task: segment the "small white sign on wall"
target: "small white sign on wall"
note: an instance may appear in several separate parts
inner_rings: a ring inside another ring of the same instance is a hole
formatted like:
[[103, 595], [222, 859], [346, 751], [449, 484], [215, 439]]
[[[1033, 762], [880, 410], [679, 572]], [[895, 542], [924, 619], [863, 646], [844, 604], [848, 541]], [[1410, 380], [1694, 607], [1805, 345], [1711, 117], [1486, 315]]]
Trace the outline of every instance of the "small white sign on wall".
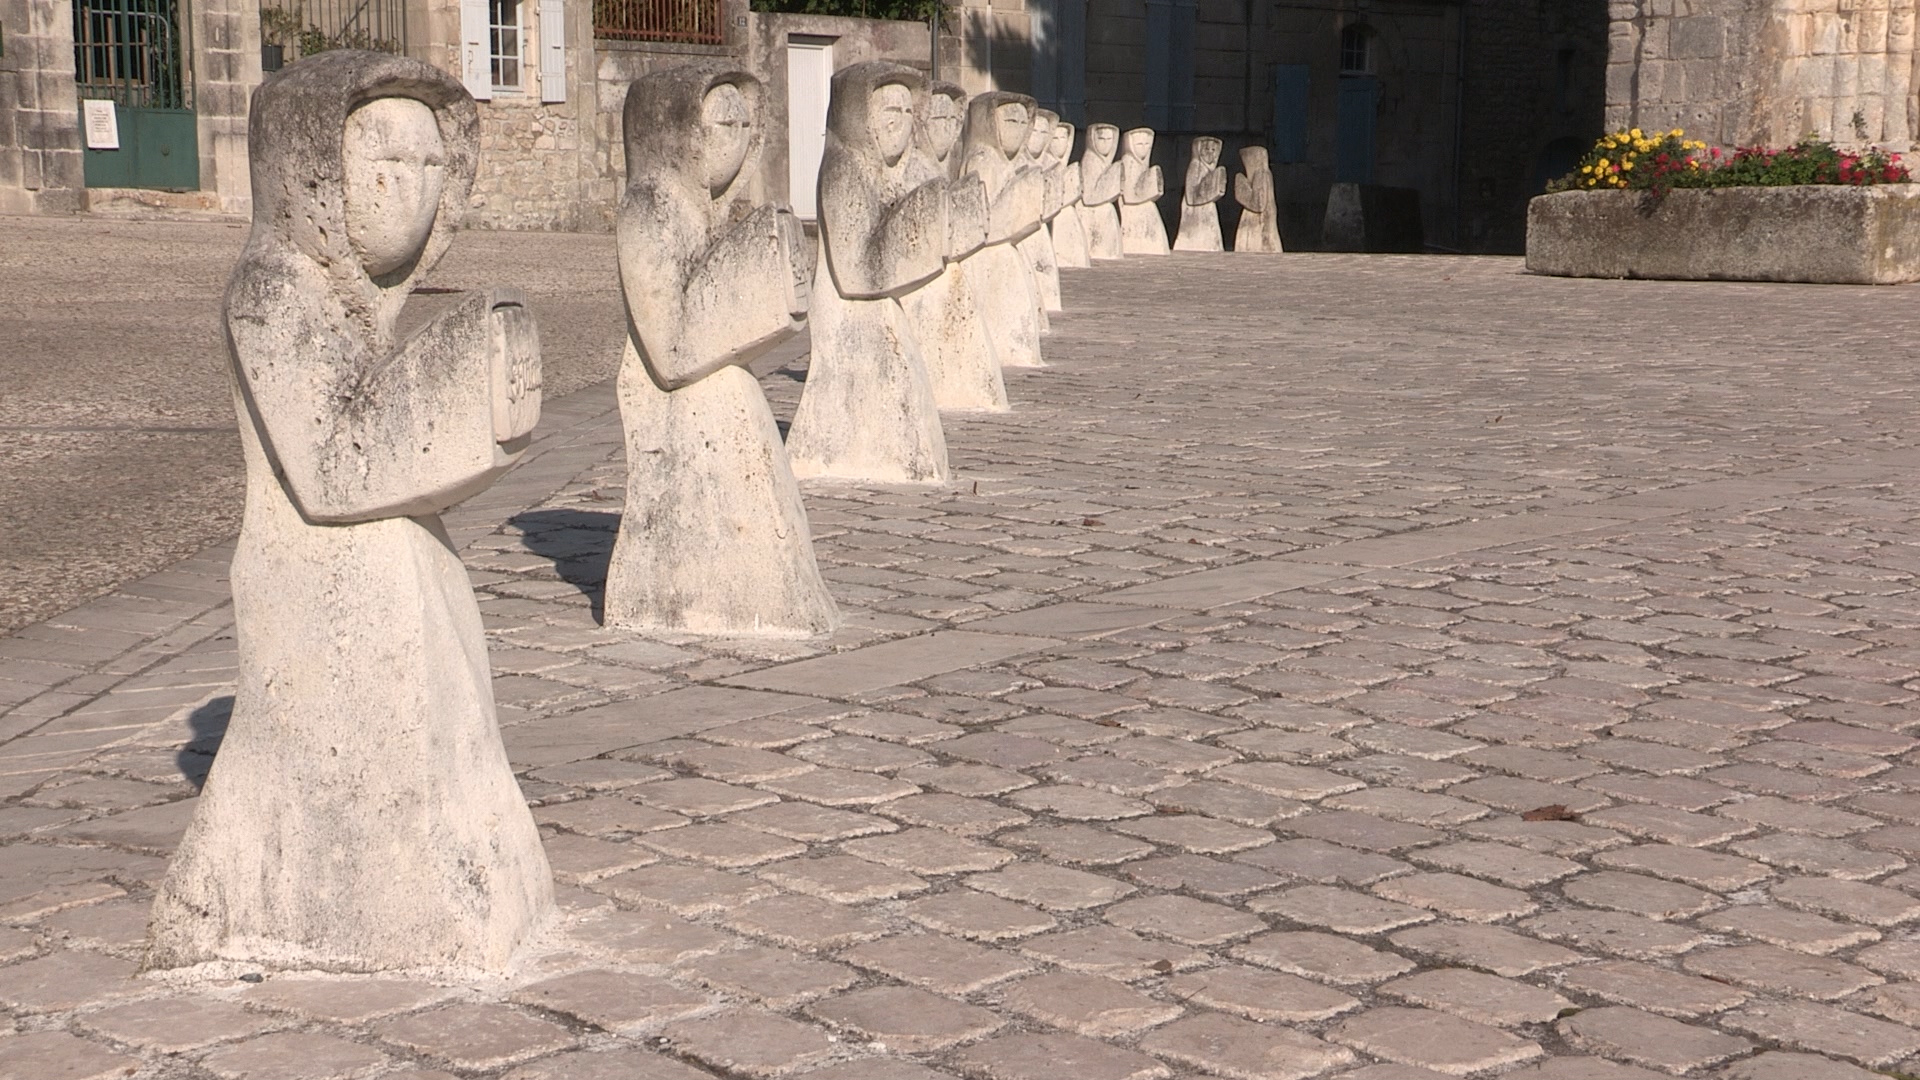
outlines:
[[120, 146], [115, 102], [110, 100], [88, 99], [83, 102], [86, 148], [94, 150], [119, 150]]

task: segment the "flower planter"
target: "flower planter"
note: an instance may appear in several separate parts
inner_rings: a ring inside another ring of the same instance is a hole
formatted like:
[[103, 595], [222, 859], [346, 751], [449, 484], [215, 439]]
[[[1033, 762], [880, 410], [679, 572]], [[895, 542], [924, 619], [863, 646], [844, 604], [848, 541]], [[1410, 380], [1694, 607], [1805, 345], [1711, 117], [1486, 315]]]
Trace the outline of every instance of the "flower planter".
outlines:
[[1670, 190], [1660, 197], [1646, 191], [1610, 190], [1564, 192], [1536, 197], [1529, 204], [1526, 265], [1534, 273], [1575, 277], [1796, 282], [1846, 284], [1896, 284], [1920, 280], [1920, 183], [1864, 186], [1731, 187]]

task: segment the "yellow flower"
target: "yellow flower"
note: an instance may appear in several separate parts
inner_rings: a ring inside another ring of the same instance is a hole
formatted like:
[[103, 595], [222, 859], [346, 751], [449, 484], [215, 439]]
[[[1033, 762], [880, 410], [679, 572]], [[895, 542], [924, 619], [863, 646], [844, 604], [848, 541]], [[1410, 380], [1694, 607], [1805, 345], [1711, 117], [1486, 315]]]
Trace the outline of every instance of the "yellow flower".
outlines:
[[1603, 170], [1609, 166], [1609, 159], [1605, 157], [1601, 157], [1595, 164], [1595, 168]]
[[1630, 159], [1623, 161], [1621, 166], [1623, 170], [1630, 171], [1634, 168], [1634, 161]]
[[1630, 130], [1629, 134], [1632, 139], [1639, 140], [1643, 138], [1642, 130], [1636, 127]]
[[1674, 128], [1670, 133], [1670, 137], [1678, 139], [1683, 137], [1684, 133], [1683, 129], [1679, 128]]

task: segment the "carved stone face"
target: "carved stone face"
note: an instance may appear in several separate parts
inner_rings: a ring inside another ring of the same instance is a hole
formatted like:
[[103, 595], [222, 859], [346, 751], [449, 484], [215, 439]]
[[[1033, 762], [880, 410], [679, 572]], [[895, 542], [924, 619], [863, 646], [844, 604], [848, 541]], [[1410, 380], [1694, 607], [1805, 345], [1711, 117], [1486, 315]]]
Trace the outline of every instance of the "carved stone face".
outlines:
[[1030, 128], [1025, 146], [1025, 152], [1029, 158], [1037, 160], [1046, 148], [1051, 138], [1052, 122], [1037, 110], [1031, 119]]
[[958, 140], [963, 124], [963, 118], [959, 105], [955, 99], [943, 93], [937, 93], [931, 96], [928, 115], [928, 130], [930, 150], [937, 159], [945, 160]]
[[1202, 137], [1194, 140], [1193, 149], [1195, 157], [1208, 166], [1217, 165], [1222, 151], [1222, 143], [1217, 139], [1209, 137]]
[[872, 93], [868, 121], [870, 131], [883, 158], [890, 164], [900, 158], [911, 141], [913, 116], [911, 91], [904, 85], [895, 83], [877, 87]]
[[1000, 105], [995, 111], [996, 129], [1001, 150], [1009, 157], [1016, 155], [1025, 145], [1030, 133], [1031, 127], [1025, 106], [1014, 101]]
[[706, 137], [704, 153], [706, 181], [711, 193], [717, 196], [734, 181], [745, 162], [751, 143], [751, 115], [745, 95], [734, 84], [724, 83], [708, 91], [703, 102], [702, 119]]
[[1136, 130], [1128, 133], [1127, 138], [1127, 150], [1130, 155], [1139, 158], [1150, 158], [1154, 140], [1153, 132], [1145, 130]]
[[1065, 123], [1055, 124], [1048, 148], [1048, 154], [1054, 161], [1065, 161], [1070, 154], [1073, 132], [1072, 126]]
[[445, 183], [445, 146], [434, 114], [427, 105], [415, 99], [391, 97], [372, 100], [347, 116], [343, 144], [344, 185], [343, 198], [347, 236], [369, 275], [377, 278], [405, 266], [420, 253], [432, 231]]
[[1117, 144], [1117, 130], [1105, 125], [1089, 129], [1088, 142], [1089, 147], [1098, 157], [1110, 157], [1114, 154]]

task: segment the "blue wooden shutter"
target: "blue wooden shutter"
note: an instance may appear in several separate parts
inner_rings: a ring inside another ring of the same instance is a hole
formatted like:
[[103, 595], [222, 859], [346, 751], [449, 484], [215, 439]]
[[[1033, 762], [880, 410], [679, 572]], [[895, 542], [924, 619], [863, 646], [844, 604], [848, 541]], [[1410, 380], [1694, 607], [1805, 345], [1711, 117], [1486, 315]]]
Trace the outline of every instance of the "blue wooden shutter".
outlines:
[[1270, 160], [1274, 163], [1299, 163], [1307, 160], [1308, 106], [1311, 71], [1307, 65], [1275, 65], [1272, 70], [1273, 106], [1272, 141]]

